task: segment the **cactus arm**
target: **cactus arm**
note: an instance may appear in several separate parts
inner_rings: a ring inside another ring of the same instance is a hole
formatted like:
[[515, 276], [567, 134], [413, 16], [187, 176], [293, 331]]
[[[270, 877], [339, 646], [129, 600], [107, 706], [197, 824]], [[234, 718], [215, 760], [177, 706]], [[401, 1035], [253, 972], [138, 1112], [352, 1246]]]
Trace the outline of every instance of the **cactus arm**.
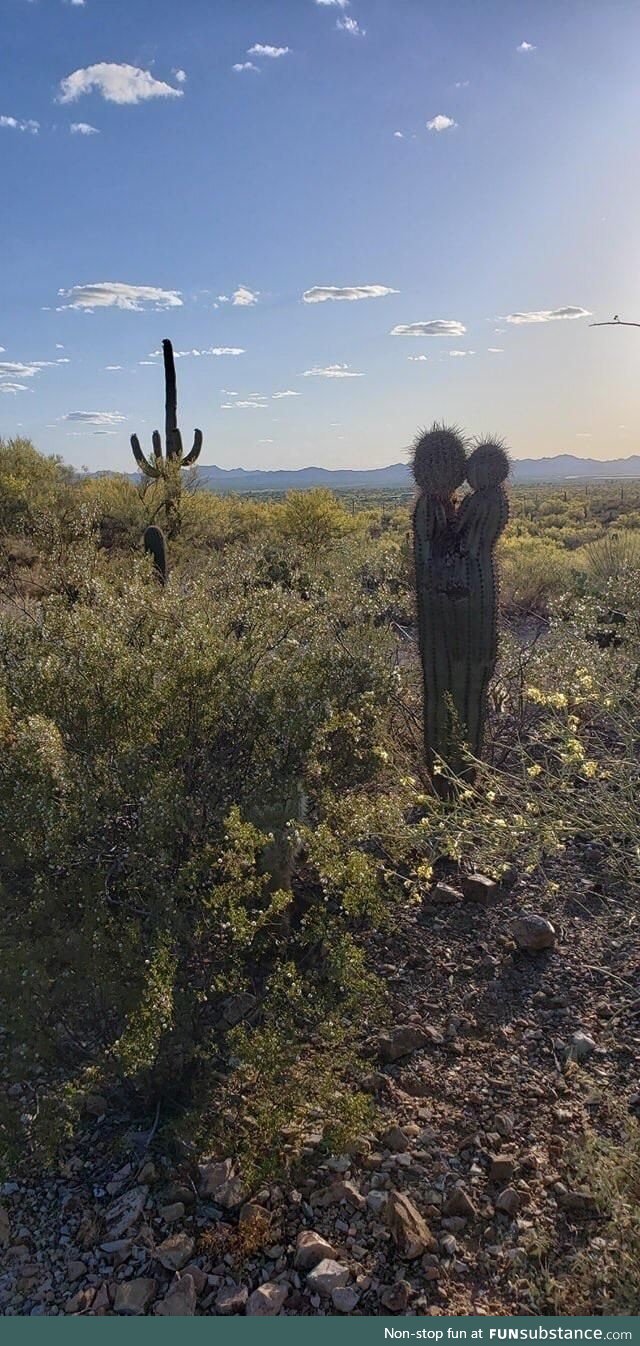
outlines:
[[166, 542], [162, 529], [154, 525], [150, 525], [145, 531], [143, 541], [145, 552], [152, 557], [155, 574], [162, 585], [166, 583], [168, 572], [168, 562]]
[[133, 433], [130, 438], [131, 446], [135, 460], [145, 476], [156, 477], [156, 471], [153, 465], [148, 461], [141, 448], [138, 436]]
[[153, 450], [157, 466], [160, 467], [163, 455], [162, 450], [162, 443], [160, 434], [157, 430], [152, 433], [152, 442]]
[[186, 468], [192, 466], [197, 460], [201, 451], [203, 443], [203, 434], [198, 428], [194, 432], [194, 441], [191, 449], [183, 461], [182, 466]]

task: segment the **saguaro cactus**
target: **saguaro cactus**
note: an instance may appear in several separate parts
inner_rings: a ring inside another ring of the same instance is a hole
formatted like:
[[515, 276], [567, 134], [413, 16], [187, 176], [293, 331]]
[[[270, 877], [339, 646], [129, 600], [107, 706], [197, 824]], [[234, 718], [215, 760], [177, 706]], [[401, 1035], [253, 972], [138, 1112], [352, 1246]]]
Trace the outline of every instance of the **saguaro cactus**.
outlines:
[[165, 585], [168, 575], [168, 560], [166, 542], [164, 534], [160, 528], [155, 525], [151, 525], [144, 531], [143, 542], [145, 552], [152, 557], [155, 575], [161, 584]]
[[[486, 716], [487, 692], [497, 656], [497, 577], [494, 549], [508, 518], [508, 500], [503, 484], [509, 472], [509, 458], [501, 443], [481, 442], [467, 457], [467, 446], [457, 430], [436, 426], [415, 440], [413, 470], [419, 491], [413, 521], [419, 640], [424, 679], [424, 725], [427, 765], [442, 793], [449, 789], [446, 779], [433, 769], [440, 758], [452, 774], [469, 779], [474, 774], [467, 756], [480, 757]], [[472, 490], [457, 504], [456, 493], [466, 479]]]
[[165, 379], [165, 446], [164, 455], [160, 433], [156, 430], [152, 435], [153, 459], [147, 459], [141, 448], [138, 436], [133, 434], [130, 440], [134, 457], [144, 476], [165, 482], [165, 513], [169, 537], [173, 537], [179, 530], [179, 500], [181, 489], [180, 469], [193, 466], [201, 453], [203, 435], [199, 429], [195, 429], [193, 445], [188, 454], [184, 455], [181, 433], [177, 426], [177, 391], [175, 365], [171, 340], [166, 339], [162, 342]]

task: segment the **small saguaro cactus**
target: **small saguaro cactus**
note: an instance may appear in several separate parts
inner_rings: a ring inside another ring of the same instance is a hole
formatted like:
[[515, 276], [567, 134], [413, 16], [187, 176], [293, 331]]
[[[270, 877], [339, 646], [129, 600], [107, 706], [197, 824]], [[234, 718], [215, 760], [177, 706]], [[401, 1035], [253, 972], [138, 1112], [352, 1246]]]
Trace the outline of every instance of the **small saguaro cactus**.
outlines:
[[163, 531], [155, 525], [151, 525], [146, 528], [143, 538], [144, 552], [152, 557], [154, 572], [159, 582], [164, 586], [168, 576], [168, 561], [166, 541]]
[[[504, 484], [509, 472], [509, 458], [500, 442], [480, 442], [467, 456], [467, 445], [457, 430], [435, 425], [415, 441], [413, 470], [419, 493], [414, 510], [413, 525], [419, 640], [424, 682], [424, 727], [427, 764], [439, 792], [448, 793], [451, 784], [434, 767], [443, 762], [452, 774], [470, 779], [474, 773], [467, 756], [480, 757], [486, 716], [488, 686], [497, 658], [497, 580], [495, 545], [508, 520], [508, 502]], [[472, 489], [458, 505], [456, 493], [466, 480]]]
[[177, 426], [177, 393], [175, 365], [171, 340], [166, 339], [162, 341], [165, 381], [165, 448], [164, 455], [160, 433], [156, 430], [152, 435], [153, 459], [148, 459], [141, 448], [138, 436], [133, 434], [130, 440], [134, 457], [144, 476], [165, 482], [165, 513], [169, 537], [175, 536], [180, 527], [179, 500], [181, 489], [180, 469], [192, 467], [200, 456], [203, 440], [202, 431], [195, 429], [192, 449], [185, 456], [180, 431]]

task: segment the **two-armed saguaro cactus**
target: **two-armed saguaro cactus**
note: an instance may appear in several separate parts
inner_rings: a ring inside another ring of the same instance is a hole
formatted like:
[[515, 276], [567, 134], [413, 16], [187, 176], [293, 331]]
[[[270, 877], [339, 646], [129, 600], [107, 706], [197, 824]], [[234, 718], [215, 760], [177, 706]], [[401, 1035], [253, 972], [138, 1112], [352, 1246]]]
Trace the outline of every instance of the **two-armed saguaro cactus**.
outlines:
[[[497, 576], [494, 547], [508, 519], [508, 501], [504, 485], [509, 471], [509, 458], [500, 442], [479, 442], [470, 454], [458, 431], [435, 425], [430, 431], [420, 435], [414, 445], [413, 473], [419, 490], [413, 520], [419, 639], [424, 681], [424, 723], [427, 764], [431, 773], [440, 759], [452, 774], [468, 779], [474, 775], [467, 756], [480, 757], [486, 716], [488, 686], [497, 657]], [[458, 503], [455, 494], [466, 480], [472, 491]], [[450, 788], [445, 777], [435, 772], [435, 782], [445, 794]]]
[[135, 459], [144, 476], [163, 481], [165, 492], [165, 515], [169, 539], [176, 535], [180, 526], [179, 500], [181, 489], [181, 469], [193, 466], [199, 457], [203, 441], [202, 431], [195, 429], [192, 449], [185, 456], [180, 432], [177, 426], [177, 392], [174, 356], [171, 341], [165, 339], [162, 343], [165, 378], [165, 449], [163, 454], [162, 441], [159, 431], [154, 431], [152, 437], [153, 459], [147, 459], [141, 448], [138, 436], [133, 434], [130, 441]]

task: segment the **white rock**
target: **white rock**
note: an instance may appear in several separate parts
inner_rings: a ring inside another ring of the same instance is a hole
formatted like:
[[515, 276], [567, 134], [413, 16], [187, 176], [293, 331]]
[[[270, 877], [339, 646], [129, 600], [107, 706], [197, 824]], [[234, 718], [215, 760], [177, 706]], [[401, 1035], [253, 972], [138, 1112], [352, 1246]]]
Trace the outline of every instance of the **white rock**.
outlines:
[[346, 1286], [350, 1279], [349, 1269], [332, 1259], [324, 1259], [307, 1275], [307, 1285], [310, 1290], [326, 1297], [331, 1296], [333, 1290]]

